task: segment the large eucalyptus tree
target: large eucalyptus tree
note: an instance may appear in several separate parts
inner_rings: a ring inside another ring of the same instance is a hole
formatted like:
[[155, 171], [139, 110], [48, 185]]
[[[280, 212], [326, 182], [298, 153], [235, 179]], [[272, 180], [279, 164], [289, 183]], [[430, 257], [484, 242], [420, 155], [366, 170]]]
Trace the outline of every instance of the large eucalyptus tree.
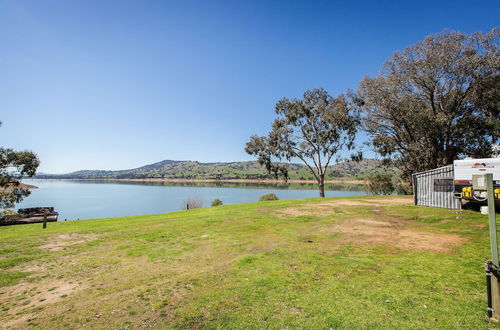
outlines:
[[286, 164], [282, 162], [298, 159], [304, 163], [314, 176], [318, 183], [320, 196], [324, 198], [324, 185], [326, 172], [333, 159], [342, 150], [352, 150], [358, 124], [358, 118], [349, 105], [347, 98], [343, 94], [334, 99], [324, 89], [320, 88], [304, 92], [303, 99], [290, 99], [284, 98], [276, 104], [275, 111], [277, 115], [267, 136], [252, 136], [245, 149], [247, 153], [257, 156], [260, 163], [266, 166], [267, 170], [276, 177], [282, 176], [288, 179], [288, 174]]
[[497, 142], [500, 135], [500, 117], [499, 113], [500, 97], [500, 53], [499, 42], [500, 30], [494, 29], [488, 33], [476, 33], [468, 35], [453, 31], [447, 31], [429, 36], [416, 44], [396, 53], [386, 62], [379, 76], [366, 78], [361, 82], [357, 92], [358, 100], [364, 115], [364, 126], [371, 136], [374, 147], [381, 155], [394, 160], [405, 178], [409, 178], [412, 173], [442, 166], [452, 163], [454, 159], [465, 156], [486, 157], [490, 155], [492, 143]]

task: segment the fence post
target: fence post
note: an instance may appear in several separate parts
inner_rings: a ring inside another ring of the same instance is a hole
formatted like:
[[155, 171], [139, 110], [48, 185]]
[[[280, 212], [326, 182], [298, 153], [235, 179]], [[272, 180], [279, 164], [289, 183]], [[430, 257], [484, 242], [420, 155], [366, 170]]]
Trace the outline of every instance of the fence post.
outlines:
[[43, 228], [44, 230], [47, 226], [47, 211], [44, 212], [43, 224]]
[[489, 173], [484, 175], [486, 186], [488, 207], [489, 229], [492, 264], [491, 263], [492, 271], [492, 276], [489, 276], [490, 280], [491, 296], [491, 311], [489, 311], [492, 320], [499, 321], [500, 319], [500, 283], [499, 279], [500, 273], [499, 265], [498, 248], [497, 236], [496, 219], [493, 183], [493, 174]]
[[416, 174], [412, 174], [412, 183], [413, 187], [414, 201], [414, 205], [417, 205], [418, 201], [418, 197], [417, 196], [418, 192], [417, 183], [417, 179]]

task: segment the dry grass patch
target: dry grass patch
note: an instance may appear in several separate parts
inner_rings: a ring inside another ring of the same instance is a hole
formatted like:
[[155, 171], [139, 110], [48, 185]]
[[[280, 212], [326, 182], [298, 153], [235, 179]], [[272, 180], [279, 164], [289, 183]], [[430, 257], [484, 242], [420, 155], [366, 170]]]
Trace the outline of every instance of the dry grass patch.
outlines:
[[392, 246], [398, 248], [412, 250], [423, 250], [450, 253], [453, 247], [461, 245], [467, 240], [459, 235], [451, 234], [425, 232], [411, 228], [409, 222], [383, 216], [375, 218], [358, 218], [346, 219], [330, 227], [324, 227], [318, 228], [318, 231], [323, 232], [341, 233], [346, 241], [359, 244], [378, 244]]
[[[308, 230], [309, 234], [315, 231], [319, 232], [340, 233], [343, 241], [359, 244], [377, 244], [390, 246], [403, 249], [434, 251], [447, 253], [452, 252], [453, 247], [463, 244], [467, 239], [455, 234], [433, 233], [418, 230], [410, 221], [392, 217], [385, 214], [381, 211], [380, 206], [405, 205], [412, 205], [412, 197], [390, 197], [388, 198], [373, 198], [326, 200], [302, 206], [273, 210], [274, 216], [281, 219], [309, 215], [319, 217], [343, 214], [345, 217], [330, 227], [321, 226], [312, 227]], [[364, 217], [351, 217], [354, 211], [360, 212], [357, 207], [372, 207], [372, 214], [368, 214]]]
[[70, 246], [87, 242], [95, 240], [98, 238], [98, 235], [92, 234], [80, 234], [74, 233], [70, 234], [64, 233], [66, 234], [61, 234], [53, 237], [49, 239], [47, 243], [38, 247], [38, 248], [42, 249], [46, 249], [52, 251], [58, 251], [62, 250], [67, 247]]
[[292, 217], [296, 217], [310, 215], [319, 215], [315, 212], [307, 209], [291, 208], [285, 208], [287, 209], [283, 209], [275, 210], [272, 214], [272, 215], [280, 219], [286, 219]]
[[273, 210], [265, 207], [259, 208], [259, 211], [265, 214], [269, 214], [281, 219], [286, 219], [292, 217], [305, 216], [309, 215], [318, 216], [328, 216], [337, 214], [340, 210], [344, 211], [355, 211], [355, 206], [377, 206], [381, 204], [385, 206], [396, 205], [411, 205], [412, 201], [411, 197], [405, 197], [374, 198], [356, 199], [357, 200], [349, 199], [345, 199], [325, 200], [314, 203], [310, 203], [305, 206], [293, 207], [278, 209]]
[[350, 206], [375, 206], [378, 204], [382, 204], [383, 206], [398, 205], [411, 205], [413, 202], [412, 198], [407, 196], [402, 196], [400, 197], [376, 198], [355, 199], [357, 200], [350, 199], [330, 200], [323, 201], [315, 204], [316, 206], [323, 207]]
[[66, 298], [87, 287], [83, 282], [62, 280], [45, 280], [36, 283], [22, 282], [16, 285], [2, 288], [0, 295], [0, 300], [6, 302], [10, 302], [11, 307], [8, 312], [9, 315], [12, 319], [3, 324], [3, 328], [22, 328], [27, 325], [25, 322], [37, 316], [44, 306], [53, 304], [63, 300]]

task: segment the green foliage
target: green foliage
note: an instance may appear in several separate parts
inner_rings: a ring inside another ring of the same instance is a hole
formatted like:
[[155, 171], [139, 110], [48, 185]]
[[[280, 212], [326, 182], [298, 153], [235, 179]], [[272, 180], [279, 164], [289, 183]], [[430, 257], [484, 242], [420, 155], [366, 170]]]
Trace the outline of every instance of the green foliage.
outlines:
[[270, 201], [279, 200], [278, 196], [276, 194], [272, 193], [264, 195], [259, 198], [259, 201]]
[[322, 87], [304, 92], [302, 100], [284, 98], [276, 103], [275, 110], [277, 116], [268, 135], [264, 136], [252, 135], [246, 145], [245, 150], [248, 154], [256, 156], [260, 164], [265, 165], [266, 169], [277, 178], [281, 176], [288, 180], [288, 169], [280, 162], [298, 158], [303, 162], [314, 176], [319, 186], [320, 196], [324, 198], [324, 180], [333, 157], [342, 150], [348, 150], [352, 149], [359, 122], [358, 118], [349, 105], [348, 98], [343, 95], [333, 98]]
[[368, 186], [368, 191], [373, 194], [380, 195], [388, 195], [392, 194], [395, 190], [394, 177], [394, 173], [388, 172], [376, 172], [367, 176]]
[[220, 199], [216, 199], [211, 202], [211, 206], [219, 206], [223, 205], [223, 203]]
[[[45, 174], [35, 176], [39, 178], [82, 179], [144, 179], [148, 178], [159, 179], [189, 179], [212, 180], [260, 180], [271, 179], [274, 177], [269, 174], [264, 166], [255, 161], [223, 163], [204, 163], [189, 161], [171, 161], [168, 160], [144, 166], [136, 169], [115, 171], [109, 171], [91, 170], [79, 171], [61, 175], [51, 175]], [[375, 159], [364, 159], [359, 162], [350, 161], [340, 162], [330, 166], [326, 174], [327, 179], [343, 178], [362, 179], [369, 173], [380, 166], [380, 161]], [[282, 163], [287, 169], [289, 179], [296, 180], [316, 180], [313, 174], [305, 165], [292, 163], [288, 164]]]
[[1, 209], [0, 212], [0, 222], [5, 222], [16, 218], [19, 216], [17, 212], [15, 210], [11, 209]]
[[370, 173], [381, 167], [381, 161], [376, 159], [363, 159], [359, 161], [348, 161], [340, 162], [331, 166], [328, 172], [329, 178], [350, 178], [359, 180], [363, 180]]
[[36, 154], [29, 151], [16, 151], [12, 149], [0, 147], [0, 209], [12, 208], [17, 203], [18, 203], [31, 193], [28, 189], [21, 187], [21, 181], [24, 176], [32, 176], [35, 174], [40, 162]]
[[367, 186], [367, 191], [373, 194], [378, 195], [389, 195], [394, 193], [400, 195], [410, 195], [413, 193], [411, 184], [400, 177], [396, 172], [389, 168], [385, 168], [384, 170], [380, 170], [372, 172], [366, 176]]
[[413, 188], [411, 183], [400, 178], [399, 180], [396, 180], [395, 187], [395, 193], [399, 195], [412, 195], [413, 193]]
[[491, 153], [490, 143], [497, 141], [500, 135], [500, 114], [498, 107], [500, 96], [498, 89], [500, 82], [498, 61], [500, 30], [496, 28], [485, 34], [481, 33], [465, 34], [453, 31], [447, 31], [429, 36], [416, 44], [396, 53], [386, 62], [380, 75], [372, 78], [368, 77], [361, 82], [357, 92], [356, 103], [364, 113], [364, 125], [371, 136], [373, 145], [381, 155], [393, 159], [400, 170], [404, 179], [408, 182], [412, 173], [418, 172], [450, 164], [456, 159], [464, 156], [479, 157], [488, 157]]

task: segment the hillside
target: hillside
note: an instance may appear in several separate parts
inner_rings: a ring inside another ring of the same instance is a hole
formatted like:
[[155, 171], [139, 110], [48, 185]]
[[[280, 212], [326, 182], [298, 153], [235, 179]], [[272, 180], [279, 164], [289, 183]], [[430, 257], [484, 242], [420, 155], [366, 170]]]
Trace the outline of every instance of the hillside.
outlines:
[[[140, 167], [135, 169], [111, 171], [101, 170], [86, 170], [78, 171], [66, 174], [41, 174], [35, 177], [40, 178], [97, 179], [142, 179], [151, 178], [174, 179], [238, 179], [261, 180], [273, 178], [266, 171], [264, 167], [255, 161], [219, 163], [202, 163], [195, 161], [181, 161], [165, 160], [160, 162]], [[367, 174], [380, 166], [380, 161], [373, 159], [367, 159], [360, 162], [344, 162], [332, 165], [326, 179], [345, 178], [350, 178], [361, 179]], [[314, 179], [306, 166], [299, 164], [288, 164], [290, 179], [301, 180], [310, 180]]]
[[480, 213], [413, 206], [410, 197], [366, 197], [287, 200], [223, 206], [164, 214], [120, 218], [50, 223], [44, 231], [39, 224], [3, 228], [0, 232], [0, 325], [17, 329], [143, 329], [247, 329], [258, 328], [281, 329], [486, 329], [499, 328], [498, 324], [487, 322], [483, 261], [489, 254], [487, 218]]

